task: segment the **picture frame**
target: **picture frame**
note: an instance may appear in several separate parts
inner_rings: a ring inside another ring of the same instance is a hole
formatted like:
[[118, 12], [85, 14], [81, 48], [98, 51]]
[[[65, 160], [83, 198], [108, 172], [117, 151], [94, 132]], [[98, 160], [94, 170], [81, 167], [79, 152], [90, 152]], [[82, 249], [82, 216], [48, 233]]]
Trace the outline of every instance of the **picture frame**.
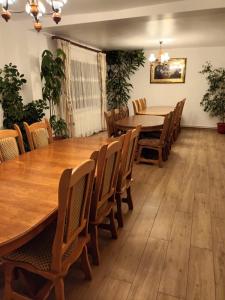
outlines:
[[150, 66], [150, 83], [159, 83], [163, 84], [180, 83], [185, 83], [187, 58], [172, 58], [165, 64], [161, 65], [157, 62], [152, 63]]

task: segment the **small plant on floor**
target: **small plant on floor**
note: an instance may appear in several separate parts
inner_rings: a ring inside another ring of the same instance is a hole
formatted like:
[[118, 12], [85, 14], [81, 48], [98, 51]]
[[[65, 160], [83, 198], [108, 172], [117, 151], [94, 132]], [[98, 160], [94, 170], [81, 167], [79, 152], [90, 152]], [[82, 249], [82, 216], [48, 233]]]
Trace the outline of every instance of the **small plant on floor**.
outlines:
[[206, 76], [206, 79], [208, 83], [208, 89], [201, 102], [201, 106], [203, 106], [204, 110], [204, 111], [209, 112], [211, 116], [215, 116], [219, 118], [221, 122], [217, 123], [219, 133], [225, 133], [225, 68], [213, 68], [213, 67], [208, 61], [203, 67], [202, 71], [200, 73]]
[[108, 72], [107, 81], [107, 100], [109, 109], [118, 108], [121, 106], [126, 106], [130, 98], [130, 92], [133, 87], [130, 81], [130, 76], [136, 72], [140, 66], [144, 66], [145, 60], [144, 50], [135, 50], [131, 51], [106, 51], [107, 67], [107, 74]]
[[57, 118], [54, 114], [50, 119], [50, 123], [55, 135], [55, 138], [58, 139], [64, 138], [68, 138], [68, 130], [66, 122], [61, 118]]

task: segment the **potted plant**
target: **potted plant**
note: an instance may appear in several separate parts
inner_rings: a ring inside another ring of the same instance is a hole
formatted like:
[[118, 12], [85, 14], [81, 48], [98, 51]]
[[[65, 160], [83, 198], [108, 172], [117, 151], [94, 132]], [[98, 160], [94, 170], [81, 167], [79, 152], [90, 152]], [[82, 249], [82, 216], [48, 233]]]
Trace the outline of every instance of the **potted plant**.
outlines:
[[68, 130], [66, 122], [61, 118], [57, 118], [54, 114], [50, 119], [50, 123], [54, 132], [55, 136], [54, 139], [57, 140], [61, 139], [68, 138]]
[[139, 50], [125, 51], [120, 50], [116, 51], [115, 50], [106, 52], [107, 68], [107, 101], [109, 109], [118, 108], [122, 106], [126, 106], [130, 98], [130, 92], [133, 87], [130, 81], [130, 76], [138, 70], [140, 66], [144, 66], [145, 61], [146, 59], [143, 50]]
[[16, 124], [20, 127], [24, 140], [25, 148], [28, 149], [27, 137], [26, 136], [23, 124], [24, 121], [30, 124], [41, 121], [45, 114], [45, 110], [48, 109], [47, 102], [41, 99], [33, 101], [25, 105], [23, 104], [23, 100], [21, 96], [21, 91], [26, 81], [24, 74], [20, 74], [18, 70], [17, 66], [11, 63], [5, 65], [3, 69], [0, 69], [0, 102], [2, 106], [3, 112], [3, 127], [9, 129], [13, 128], [13, 125]]
[[220, 122], [217, 123], [217, 129], [219, 133], [225, 134], [225, 68], [213, 68], [213, 67], [210, 63], [206, 63], [203, 67], [202, 71], [199, 73], [201, 73], [207, 76], [206, 77], [208, 84], [208, 89], [201, 102], [201, 106], [203, 106], [204, 110], [204, 111], [209, 112], [211, 116], [215, 116], [220, 118]]
[[64, 69], [65, 54], [62, 49], [57, 49], [55, 56], [50, 50], [44, 50], [42, 54], [41, 74], [41, 78], [43, 83], [43, 99], [49, 102], [50, 114], [50, 122], [56, 139], [68, 137], [68, 129], [65, 120], [56, 116], [55, 107], [60, 104], [60, 99], [62, 87], [62, 82], [65, 78]]

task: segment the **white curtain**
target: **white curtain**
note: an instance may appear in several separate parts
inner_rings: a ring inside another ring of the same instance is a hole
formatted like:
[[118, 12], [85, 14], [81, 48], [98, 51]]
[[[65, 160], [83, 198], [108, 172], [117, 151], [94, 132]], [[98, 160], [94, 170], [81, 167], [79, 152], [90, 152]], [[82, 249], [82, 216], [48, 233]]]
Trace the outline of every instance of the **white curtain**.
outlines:
[[64, 41], [58, 40], [58, 46], [63, 49], [67, 56], [66, 63], [66, 74], [65, 87], [64, 85], [60, 109], [60, 114], [67, 122], [71, 136], [81, 137], [88, 136], [98, 132], [105, 128], [103, 115], [106, 108], [106, 58], [104, 54], [99, 54], [95, 52], [80, 48]]
[[73, 105], [71, 97], [71, 72], [70, 68], [71, 54], [71, 50], [70, 43], [66, 42], [62, 40], [57, 40], [58, 47], [62, 49], [64, 51], [66, 55], [65, 66], [65, 78], [62, 85], [62, 95], [60, 100], [59, 111], [59, 115], [66, 121], [69, 133], [69, 136], [72, 137], [75, 135], [74, 125], [74, 116]]
[[101, 125], [103, 130], [107, 128], [106, 127], [104, 113], [107, 109], [107, 105], [106, 86], [107, 68], [106, 58], [106, 54], [102, 53], [98, 53], [98, 65], [100, 82], [101, 94]]
[[98, 74], [97, 53], [82, 49], [78, 47], [72, 46], [71, 59], [71, 96], [73, 104], [74, 117], [75, 125], [75, 136], [88, 136], [98, 132], [102, 130], [101, 121], [101, 94], [100, 83]]

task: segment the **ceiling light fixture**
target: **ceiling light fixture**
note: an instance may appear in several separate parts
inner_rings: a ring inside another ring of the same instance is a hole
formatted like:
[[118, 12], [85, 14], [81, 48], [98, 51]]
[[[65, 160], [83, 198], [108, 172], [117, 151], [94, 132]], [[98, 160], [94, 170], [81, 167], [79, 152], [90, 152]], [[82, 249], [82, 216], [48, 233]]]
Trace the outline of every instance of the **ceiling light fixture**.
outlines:
[[150, 64], [151, 63], [165, 64], [169, 61], [170, 57], [168, 53], [163, 51], [162, 47], [163, 41], [160, 41], [160, 46], [157, 58], [154, 53], [151, 53], [149, 57]]
[[[34, 26], [35, 30], [39, 32], [42, 28], [42, 23], [41, 25], [40, 19], [45, 13], [46, 15], [46, 10], [44, 5], [41, 1], [37, 0], [28, 0], [26, 6], [25, 5], [25, 10], [27, 14], [31, 15], [34, 20]], [[52, 10], [52, 17], [56, 24], [58, 24], [61, 20], [61, 14], [62, 8], [67, 2], [67, 0], [46, 0], [47, 3], [51, 6]], [[16, 0], [0, 0], [0, 4], [2, 5], [2, 11], [1, 16], [7, 23], [11, 16], [12, 11], [8, 8], [16, 2]], [[16, 13], [23, 13], [24, 11], [20, 12], [13, 12]], [[49, 15], [48, 12], [47, 15]]]

